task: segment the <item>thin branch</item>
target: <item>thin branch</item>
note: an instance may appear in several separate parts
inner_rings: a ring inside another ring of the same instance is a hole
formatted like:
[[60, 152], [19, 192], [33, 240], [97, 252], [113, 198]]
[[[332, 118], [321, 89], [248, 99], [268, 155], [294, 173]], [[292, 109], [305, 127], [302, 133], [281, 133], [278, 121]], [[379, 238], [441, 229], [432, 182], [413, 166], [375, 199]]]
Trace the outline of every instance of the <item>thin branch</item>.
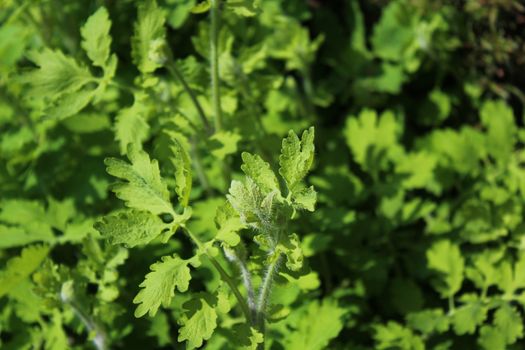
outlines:
[[247, 291], [248, 302], [248, 306], [251, 312], [252, 324], [255, 324], [257, 317], [256, 305], [255, 300], [255, 294], [252, 282], [252, 277], [250, 272], [246, 265], [246, 261], [236, 251], [232, 249], [228, 249], [224, 248], [224, 252], [227, 259], [237, 265], [241, 274], [243, 282]]
[[209, 134], [211, 131], [211, 127], [206, 117], [203, 109], [194, 92], [189, 85], [182, 74], [178, 69], [172, 57], [171, 53], [168, 54], [168, 59], [166, 64], [166, 68], [173, 78], [179, 81], [182, 85], [184, 89], [188, 94], [197, 111], [198, 115], [206, 130]]
[[258, 298], [256, 309], [257, 313], [257, 324], [260, 332], [264, 335], [265, 327], [265, 314], [270, 295], [272, 283], [274, 277], [278, 271], [281, 258], [281, 254], [279, 252], [277, 256], [271, 256], [270, 258], [272, 261], [268, 266], [261, 285], [259, 289]]
[[233, 279], [224, 269], [216, 259], [212, 255], [208, 254], [206, 249], [200, 239], [193, 234], [187, 227], [183, 227], [184, 231], [199, 249], [202, 249], [212, 264], [219, 273], [224, 282], [226, 282], [232, 291], [238, 302], [245, 317], [247, 322], [251, 324], [251, 318], [250, 311], [242, 295], [236, 285]]
[[191, 152], [192, 163], [197, 174], [197, 176], [202, 187], [206, 193], [209, 198], [214, 194], [211, 188], [206, 174], [201, 163], [199, 155], [197, 150], [197, 146], [195, 138], [192, 138], [191, 143], [191, 147], [190, 154]]
[[81, 321], [85, 326], [90, 333], [93, 332], [95, 335], [92, 341], [97, 350], [106, 350], [108, 349], [106, 333], [100, 325], [82, 309], [80, 305], [72, 298], [61, 295], [61, 298], [64, 303], [70, 306], [73, 310], [75, 314]]
[[219, 0], [211, 0], [211, 7], [210, 11], [211, 17], [210, 40], [210, 60], [211, 82], [211, 86], [212, 100], [214, 116], [215, 132], [222, 130], [222, 113], [219, 86], [219, 70], [218, 47], [218, 37], [220, 22], [219, 24], [220, 16], [220, 7]]

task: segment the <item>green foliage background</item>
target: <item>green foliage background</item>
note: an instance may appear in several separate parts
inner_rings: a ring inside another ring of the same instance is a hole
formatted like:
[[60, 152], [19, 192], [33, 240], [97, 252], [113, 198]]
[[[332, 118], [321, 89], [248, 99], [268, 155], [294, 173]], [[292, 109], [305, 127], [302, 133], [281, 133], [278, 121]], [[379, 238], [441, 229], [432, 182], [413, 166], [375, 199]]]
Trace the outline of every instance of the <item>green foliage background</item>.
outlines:
[[[241, 179], [242, 150], [258, 154], [273, 166], [278, 163], [281, 141], [291, 129], [298, 132], [315, 125], [315, 162], [306, 182], [318, 191], [314, 213], [299, 212], [290, 226], [304, 267], [298, 272], [284, 271], [276, 278], [267, 313], [266, 349], [522, 349], [525, 299], [525, 167], [522, 84], [525, 79], [525, 8], [519, 1], [325, 0], [224, 0], [217, 48], [223, 123], [217, 126], [210, 86], [210, 28], [208, 3], [189, 0], [130, 1], [2, 0], [0, 4], [0, 341], [1, 349], [93, 349], [102, 333], [110, 349], [181, 348], [231, 349], [256, 348], [262, 335], [247, 328], [238, 304], [209, 261], [191, 261], [194, 247], [175, 225], [183, 223], [201, 239], [229, 242], [239, 238], [214, 221], [216, 211], [225, 201], [231, 179]], [[127, 179], [116, 168], [128, 162], [103, 159], [143, 157], [130, 143], [154, 157], [172, 195], [160, 191], [175, 208], [113, 191], [131, 207], [141, 206], [155, 214], [171, 212], [171, 218], [129, 212], [109, 189], [116, 177]], [[178, 271], [171, 289], [156, 299], [142, 291], [150, 270]], [[129, 226], [119, 227], [121, 234], [144, 235], [140, 241], [104, 235], [104, 227], [124, 216]], [[260, 253], [249, 255], [248, 266], [256, 275], [266, 268]], [[252, 230], [237, 228], [250, 251], [256, 251]], [[177, 75], [182, 75], [202, 107], [200, 114]], [[147, 229], [164, 230], [168, 222], [171, 231], [156, 238], [147, 234]], [[314, 204], [308, 196], [294, 200], [308, 210]], [[216, 258], [226, 267], [227, 261], [219, 251]], [[190, 203], [192, 216], [181, 209]], [[239, 276], [233, 266], [227, 272]]]

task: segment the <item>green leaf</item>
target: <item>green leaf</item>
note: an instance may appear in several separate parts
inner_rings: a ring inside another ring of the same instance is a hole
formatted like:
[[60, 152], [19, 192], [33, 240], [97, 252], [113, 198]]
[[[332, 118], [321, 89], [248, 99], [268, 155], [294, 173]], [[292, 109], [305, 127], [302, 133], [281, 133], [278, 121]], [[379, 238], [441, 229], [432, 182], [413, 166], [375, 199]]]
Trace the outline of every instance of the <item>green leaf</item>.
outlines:
[[296, 233], [287, 235], [283, 235], [279, 244], [275, 250], [282, 252], [286, 257], [286, 267], [293, 271], [297, 271], [301, 269], [303, 265], [304, 258], [300, 244], [300, 240]]
[[276, 191], [271, 192], [264, 196], [259, 187], [248, 177], [245, 182], [234, 180], [232, 181], [227, 198], [231, 205], [239, 215], [243, 224], [265, 232], [277, 231], [278, 227], [279, 216], [286, 214], [283, 210], [285, 208], [281, 202], [282, 200]]
[[141, 211], [132, 209], [129, 209], [113, 215], [109, 215], [104, 217], [99, 221], [95, 223], [94, 228], [100, 232], [102, 236], [108, 240], [110, 244], [123, 244], [127, 247], [131, 247], [146, 244], [161, 234], [163, 230], [172, 228], [166, 224], [157, 216], [145, 211]]
[[503, 336], [505, 340], [506, 344], [512, 344], [523, 337], [523, 320], [518, 310], [514, 307], [507, 303], [503, 303], [494, 314], [494, 323], [495, 325]]
[[416, 312], [411, 313], [407, 315], [407, 323], [411, 328], [420, 332], [424, 334], [430, 334], [434, 332], [442, 333], [447, 331], [449, 328], [449, 319], [448, 315], [445, 315], [442, 309], [434, 309], [430, 310], [427, 310]]
[[141, 145], [148, 137], [150, 128], [144, 117], [145, 109], [139, 97], [135, 97], [135, 103], [129, 108], [121, 109], [116, 118], [114, 127], [115, 133], [115, 138], [119, 143], [121, 155], [126, 154], [129, 144]]
[[189, 318], [183, 322], [183, 325], [179, 332], [178, 341], [180, 342], [187, 341], [187, 349], [192, 349], [200, 347], [202, 345], [203, 341], [209, 339], [217, 326], [217, 314], [214, 308], [210, 304], [208, 298], [201, 298], [197, 299], [193, 299], [183, 305], [188, 310]]
[[311, 40], [309, 30], [302, 26], [298, 19], [287, 16], [273, 16], [271, 20], [273, 35], [269, 36], [266, 42], [268, 53], [271, 57], [285, 61], [287, 70], [294, 70], [305, 71], [315, 59], [316, 52], [325, 38], [322, 34]]
[[216, 225], [218, 229], [217, 234], [215, 238], [220, 241], [224, 242], [230, 246], [235, 246], [240, 242], [240, 238], [238, 232], [245, 227], [236, 211], [233, 208], [229, 202], [225, 202], [224, 204], [217, 209], [215, 220]]
[[435, 242], [427, 253], [428, 267], [435, 270], [442, 274], [443, 283], [438, 284], [437, 288], [443, 297], [449, 297], [454, 295], [460, 289], [463, 280], [464, 262], [461, 252], [458, 246], [447, 240]]
[[407, 189], [426, 188], [434, 189], [437, 185], [434, 179], [434, 171], [437, 164], [437, 159], [434, 154], [422, 151], [424, 152], [410, 153], [408, 154], [399, 161], [396, 165], [396, 172], [405, 177], [403, 180], [403, 187]]
[[182, 206], [186, 207], [188, 204], [192, 186], [192, 174], [191, 159], [188, 151], [177, 135], [173, 134], [170, 138], [170, 146], [169, 144], [170, 155], [169, 159], [174, 169], [175, 181], [175, 190], [178, 196], [178, 199]]
[[241, 168], [246, 175], [247, 176], [252, 179], [255, 184], [261, 189], [264, 194], [274, 191], [280, 192], [278, 180], [274, 173], [271, 169], [269, 164], [263, 160], [260, 156], [251, 154], [247, 152], [243, 152], [241, 156], [243, 161]]
[[69, 344], [67, 335], [63, 328], [62, 315], [58, 311], [54, 311], [52, 319], [45, 329], [44, 335], [45, 349], [48, 350], [60, 350], [69, 348]]
[[298, 315], [297, 322], [292, 324], [295, 329], [287, 334], [284, 343], [286, 349], [317, 350], [325, 349], [329, 348], [330, 341], [338, 336], [342, 329], [344, 324], [342, 318], [348, 311], [337, 305], [336, 301], [330, 299], [326, 299], [321, 302], [315, 301], [309, 303], [302, 313]]
[[158, 7], [155, 0], [148, 0], [138, 6], [138, 18], [134, 28], [134, 35], [132, 38], [132, 56], [134, 64], [138, 67], [139, 71], [144, 74], [151, 73], [162, 66], [162, 61], [165, 59], [163, 51], [165, 43], [165, 15], [163, 10]]
[[102, 68], [106, 66], [106, 63], [109, 58], [110, 52], [111, 38], [110, 33], [111, 23], [107, 9], [104, 7], [100, 7], [94, 14], [89, 17], [85, 24], [81, 27], [82, 43], [83, 48], [94, 65]]
[[453, 101], [451, 96], [439, 89], [433, 89], [426, 99], [421, 102], [417, 110], [418, 122], [419, 123], [426, 126], [436, 126], [440, 124], [449, 117], [452, 107]]
[[415, 11], [411, 11], [410, 6], [403, 2], [393, 2], [384, 8], [383, 12], [379, 21], [374, 27], [373, 34], [371, 38], [372, 47], [376, 55], [386, 60], [398, 61], [404, 58], [410, 52], [407, 52], [411, 45], [416, 39], [416, 33], [417, 23], [414, 22], [417, 20]]
[[498, 328], [486, 325], [481, 327], [479, 336], [478, 341], [482, 349], [489, 350], [503, 350], [507, 349], [504, 334]]
[[497, 284], [500, 289], [505, 292], [505, 296], [511, 297], [515, 294], [517, 290], [525, 288], [525, 275], [522, 273], [525, 269], [525, 254], [520, 254], [518, 259], [513, 267], [508, 261], [503, 261], [495, 273], [497, 273]]
[[245, 17], [252, 17], [260, 13], [259, 4], [260, 0], [226, 0], [226, 7], [236, 14]]
[[210, 0], [205, 0], [201, 1], [192, 8], [191, 12], [195, 14], [205, 13], [206, 12], [210, 9], [211, 5]]
[[55, 101], [61, 96], [76, 92], [88, 83], [93, 81], [93, 77], [87, 68], [78, 64], [74, 59], [66, 56], [61, 51], [54, 51], [46, 48], [40, 52], [31, 54], [30, 58], [39, 68], [29, 73], [24, 77], [23, 81], [27, 83], [31, 84], [31, 89], [30, 96], [35, 97], [43, 97]]
[[165, 307], [169, 306], [175, 294], [175, 287], [181, 292], [185, 292], [188, 288], [191, 277], [188, 265], [188, 261], [181, 259], [175, 255], [173, 256], [163, 256], [159, 262], [150, 266], [151, 272], [146, 275], [144, 280], [140, 285], [142, 288], [132, 302], [136, 304], [139, 304], [135, 311], [135, 317], [141, 317], [148, 312], [151, 317], [155, 315], [161, 304]]
[[397, 159], [404, 151], [398, 143], [398, 139], [401, 133], [401, 125], [396, 119], [393, 113], [389, 111], [385, 111], [379, 118], [376, 112], [372, 110], [365, 109], [359, 113], [358, 117], [351, 116], [347, 121], [344, 131], [346, 141], [352, 152], [355, 160], [365, 170], [375, 172], [386, 168], [388, 162]]
[[295, 209], [303, 210], [307, 210], [311, 212], [315, 211], [315, 206], [317, 199], [317, 192], [315, 191], [313, 186], [309, 186], [311, 187], [307, 187], [300, 189], [296, 189], [292, 196], [293, 204]]
[[31, 246], [24, 248], [19, 256], [12, 258], [6, 263], [5, 269], [0, 272], [0, 298], [8, 293], [27, 278], [38, 268], [49, 252], [49, 248], [45, 246]]
[[481, 325], [485, 320], [487, 316], [487, 310], [486, 306], [482, 303], [478, 301], [472, 301], [458, 308], [454, 311], [452, 320], [454, 331], [457, 335], [472, 334], [476, 331], [477, 326]]
[[304, 131], [300, 141], [296, 134], [291, 130], [286, 138], [282, 142], [281, 154], [279, 158], [280, 167], [279, 172], [285, 180], [290, 192], [294, 192], [296, 186], [306, 175], [310, 169], [313, 163], [315, 147], [314, 144], [314, 128], [310, 127], [308, 130]]
[[425, 348], [424, 344], [421, 338], [408, 329], [395, 322], [391, 321], [384, 325], [374, 326], [375, 330], [374, 338], [376, 342], [375, 349], [382, 350], [398, 349], [409, 350], [424, 350]]
[[47, 217], [46, 216], [45, 210], [42, 204], [36, 201], [25, 200], [21, 199], [11, 199], [1, 201], [0, 221], [2, 221], [11, 224], [24, 224], [29, 222], [42, 221], [46, 221]]
[[237, 349], [248, 350], [256, 350], [258, 345], [264, 341], [264, 335], [258, 331], [254, 328], [246, 324], [237, 324], [232, 327], [232, 333], [229, 339], [235, 345]]
[[239, 134], [228, 131], [221, 131], [215, 133], [210, 139], [210, 150], [211, 154], [221, 160], [224, 160], [228, 155], [233, 154], [237, 152], [237, 145], [241, 138]]
[[502, 256], [502, 252], [497, 252], [485, 251], [480, 254], [472, 256], [473, 267], [467, 268], [466, 273], [469, 279], [473, 281], [477, 288], [485, 290], [491, 286], [497, 284], [500, 278], [501, 272], [498, 270], [496, 265]]
[[[10, 248], [23, 246], [31, 243], [40, 242], [52, 243], [55, 239], [51, 230], [37, 231], [29, 231], [25, 228], [17, 226], [9, 226], [0, 224], [0, 249]], [[32, 226], [35, 228], [38, 226]]]
[[516, 134], [517, 130], [512, 109], [503, 101], [487, 101], [481, 106], [480, 115], [482, 123], [487, 129], [487, 150], [497, 162], [505, 164], [509, 159], [512, 153], [516, 139]]
[[171, 332], [170, 325], [168, 317], [165, 312], [161, 312], [156, 314], [156, 315], [151, 321], [150, 327], [148, 329], [147, 335], [156, 338], [158, 347], [163, 347], [169, 345], [171, 342]]
[[109, 158], [105, 159], [106, 169], [109, 174], [125, 181], [121, 181], [116, 183], [112, 186], [112, 190], [120, 200], [125, 201], [126, 206], [136, 209], [148, 211], [156, 215], [165, 213], [169, 213], [175, 216], [170, 200], [169, 192], [167, 186], [161, 178], [158, 163], [155, 159], [150, 161], [148, 154], [142, 150], [137, 149], [135, 145], [131, 145], [128, 149], [128, 157], [132, 164], [113, 158]]
[[0, 79], [3, 80], [3, 74], [5, 76], [15, 68], [16, 64], [22, 57], [31, 35], [32, 30], [26, 26], [19, 24], [3, 22], [0, 31]]
[[58, 120], [65, 119], [72, 116], [76, 114], [85, 108], [93, 99], [95, 95], [96, 90], [86, 88], [79, 91], [73, 92], [63, 96], [60, 100], [57, 105], [50, 107], [46, 112], [49, 118]]
[[249, 225], [254, 227], [258, 227], [260, 210], [260, 204], [262, 201], [263, 197], [257, 185], [250, 179], [245, 182], [234, 180], [232, 181], [227, 198], [233, 208], [236, 210], [240, 217], [243, 224]]
[[384, 61], [380, 66], [377, 73], [371, 76], [369, 76], [357, 80], [354, 85], [354, 89], [357, 93], [365, 91], [394, 94], [398, 94], [401, 90], [404, 83], [408, 80], [408, 76], [404, 71], [402, 66]]
[[162, 243], [167, 243], [168, 241], [181, 225], [185, 224], [192, 216], [193, 210], [192, 212], [192, 207], [185, 207], [182, 214], [177, 214], [173, 216], [173, 221], [169, 222], [171, 226], [169, 230], [164, 230], [162, 234], [160, 235], [160, 239]]
[[478, 130], [468, 127], [464, 127], [459, 131], [449, 129], [437, 130], [433, 131], [426, 141], [426, 149], [430, 151], [435, 155], [439, 157], [439, 166], [450, 168], [462, 174], [476, 175], [479, 171], [480, 167], [480, 160], [484, 158], [486, 154], [485, 138], [483, 134]]

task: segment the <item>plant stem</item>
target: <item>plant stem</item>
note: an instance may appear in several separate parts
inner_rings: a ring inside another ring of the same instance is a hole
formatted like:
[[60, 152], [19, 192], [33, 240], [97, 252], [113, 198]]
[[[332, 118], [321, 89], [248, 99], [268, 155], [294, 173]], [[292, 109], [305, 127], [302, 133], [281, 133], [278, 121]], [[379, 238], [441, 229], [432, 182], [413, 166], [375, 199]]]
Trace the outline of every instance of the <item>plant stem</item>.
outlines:
[[273, 257], [272, 261], [269, 265], [264, 276], [262, 283], [259, 289], [258, 300], [256, 309], [257, 313], [257, 325], [260, 332], [264, 335], [265, 329], [265, 312], [270, 294], [272, 282], [274, 277], [278, 270], [281, 257], [280, 252], [277, 257]]
[[[211, 17], [210, 32], [210, 63], [211, 85], [212, 104], [214, 117], [214, 128], [215, 133], [222, 131], [222, 112], [220, 96], [219, 68], [218, 37], [220, 26], [220, 0], [211, 0], [210, 17]], [[227, 187], [231, 181], [231, 171], [227, 160], [226, 158], [222, 165], [222, 172]]]
[[255, 324], [257, 316], [255, 300], [255, 295], [253, 286], [252, 281], [252, 277], [250, 272], [246, 265], [245, 259], [242, 258], [235, 250], [231, 249], [224, 249], [224, 251], [226, 258], [236, 264], [240, 270], [244, 285], [247, 291], [248, 302], [248, 306], [250, 310], [251, 314], [252, 324]]
[[182, 85], [184, 89], [188, 94], [197, 111], [198, 114], [207, 132], [210, 134], [211, 128], [203, 110], [194, 92], [186, 81], [184, 77], [181, 72], [177, 68], [171, 54], [171, 52], [168, 56], [168, 60], [166, 66], [167, 70], [172, 76], [174, 78], [179, 81]]
[[191, 144], [191, 148], [190, 153], [191, 153], [192, 163], [193, 164], [201, 185], [208, 196], [210, 197], [214, 194], [209, 184], [206, 174], [203, 169], [197, 150], [197, 147], [195, 138], [192, 138]]
[[250, 311], [242, 295], [236, 285], [233, 279], [224, 269], [217, 260], [213, 256], [209, 254], [206, 248], [199, 238], [194, 235], [187, 227], [183, 226], [184, 232], [186, 232], [188, 236], [194, 243], [198, 248], [205, 252], [206, 255], [212, 264], [219, 273], [224, 282], [226, 282], [232, 291], [238, 302], [245, 317], [247, 322], [251, 325], [251, 318]]
[[218, 40], [220, 9], [219, 0], [211, 0], [211, 6], [210, 13], [211, 17], [210, 40], [210, 58], [211, 80], [211, 89], [214, 118], [215, 132], [222, 130], [222, 113], [219, 86], [219, 70], [218, 47]]
[[80, 306], [73, 300], [64, 300], [67, 304], [71, 306], [75, 314], [85, 325], [89, 332], [94, 332], [95, 336], [92, 341], [95, 347], [99, 350], [108, 350], [107, 344], [106, 335], [103, 329], [88, 315], [84, 312]]
[[[312, 101], [314, 95], [314, 91], [309, 67], [301, 70], [302, 74], [302, 80], [298, 79], [296, 81], [298, 89], [298, 93], [299, 97], [302, 101], [305, 114], [311, 119], [315, 117], [315, 107]], [[299, 87], [302, 83], [302, 89]]]
[[454, 296], [452, 295], [448, 297], [448, 304], [449, 310], [449, 314], [453, 314], [455, 311]]
[[[109, 85], [115, 86], [117, 88], [128, 92], [133, 95], [139, 92], [140, 91], [132, 86], [122, 83], [119, 82], [115, 80], [113, 80], [109, 82]], [[96, 82], [100, 84], [100, 80]]]

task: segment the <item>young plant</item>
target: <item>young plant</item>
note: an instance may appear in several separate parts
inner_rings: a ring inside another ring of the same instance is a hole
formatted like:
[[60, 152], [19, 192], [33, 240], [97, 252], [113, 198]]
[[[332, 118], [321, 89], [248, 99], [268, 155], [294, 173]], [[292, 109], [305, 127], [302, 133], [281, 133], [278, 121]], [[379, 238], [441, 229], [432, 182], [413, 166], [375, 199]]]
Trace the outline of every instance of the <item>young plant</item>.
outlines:
[[[310, 128], [299, 138], [292, 130], [283, 141], [279, 163], [279, 172], [285, 185], [282, 190], [278, 178], [268, 163], [258, 156], [246, 152], [242, 154], [244, 179], [232, 181], [226, 201], [218, 210], [216, 215], [217, 233], [214, 239], [203, 242], [197, 233], [191, 231], [187, 224], [191, 217], [191, 209], [188, 200], [191, 178], [191, 170], [186, 162], [189, 158], [183, 147], [174, 146], [174, 154], [180, 154], [174, 160], [177, 171], [177, 182], [181, 181], [181, 186], [175, 187], [182, 213], [172, 205], [167, 184], [161, 177], [158, 163], [137, 147], [131, 146], [128, 153], [130, 163], [112, 157], [106, 160], [107, 172], [120, 180], [111, 187], [117, 197], [124, 201], [127, 208], [116, 214], [106, 216], [94, 226], [110, 243], [132, 247], [146, 244], [156, 239], [166, 242], [177, 232], [181, 231], [193, 242], [196, 248], [192, 257], [184, 259], [175, 253], [164, 256], [151, 266], [151, 270], [140, 285], [141, 289], [133, 301], [137, 306], [134, 316], [155, 315], [160, 306], [169, 307], [175, 295], [175, 289], [182, 293], [188, 291], [192, 268], [200, 268], [205, 260], [209, 261], [232, 292], [249, 328], [247, 333], [253, 346], [264, 342], [265, 320], [274, 278], [282, 268], [297, 272], [304, 264], [298, 236], [289, 230], [288, 222], [295, 217], [298, 210], [313, 211], [317, 195], [312, 187], [306, 187], [302, 181], [312, 165], [314, 154], [314, 129]], [[181, 325], [178, 341], [187, 341], [188, 348], [195, 348], [211, 337], [217, 325], [218, 315], [225, 312], [225, 302], [224, 290], [220, 284], [216, 291], [196, 293], [185, 305], [185, 317], [178, 320]], [[252, 271], [248, 268], [246, 260], [248, 252], [244, 244], [250, 230], [255, 232], [253, 239], [259, 249], [253, 255], [259, 257], [259, 270], [263, 271], [257, 291], [253, 289]], [[244, 292], [239, 289], [239, 283], [221, 264], [220, 251], [217, 246], [222, 247], [226, 258], [237, 266], [241, 273]]]

